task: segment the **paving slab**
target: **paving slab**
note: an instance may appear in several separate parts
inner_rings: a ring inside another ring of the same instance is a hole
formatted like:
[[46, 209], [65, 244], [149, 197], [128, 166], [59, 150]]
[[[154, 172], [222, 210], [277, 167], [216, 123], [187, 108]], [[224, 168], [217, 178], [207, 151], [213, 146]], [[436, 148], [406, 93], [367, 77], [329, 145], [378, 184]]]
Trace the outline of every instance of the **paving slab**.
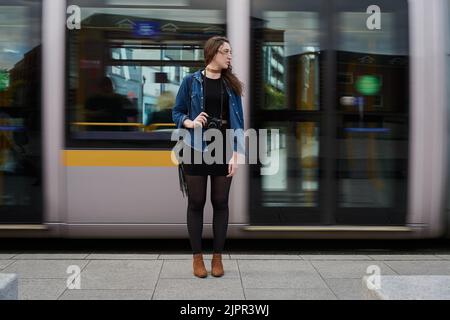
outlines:
[[408, 254], [391, 254], [387, 255], [370, 255], [370, 256], [373, 260], [390, 261], [408, 261], [427, 260], [442, 260], [442, 259], [435, 255], [428, 255], [412, 254], [414, 255]]
[[66, 279], [19, 279], [19, 300], [57, 300], [58, 298], [67, 288]]
[[81, 290], [90, 289], [141, 290], [153, 290], [158, 279], [163, 261], [153, 260], [144, 261], [138, 260], [92, 260], [81, 273]]
[[365, 290], [362, 285], [362, 279], [355, 279], [343, 278], [339, 279], [333, 278], [328, 278], [330, 279], [325, 279], [325, 281], [329, 287], [339, 300], [366, 300], [367, 298]]
[[392, 269], [396, 271], [400, 275], [450, 275], [450, 261], [440, 260], [442, 261], [385, 261], [386, 265], [387, 265]]
[[69, 253], [22, 253], [24, 254], [19, 254], [14, 257], [14, 259], [19, 260], [82, 260], [86, 258], [89, 254], [87, 253], [75, 253], [77, 254]]
[[217, 278], [209, 276], [207, 278], [185, 279], [159, 279], [153, 298], [153, 300], [185, 300], [189, 299], [196, 300], [244, 300], [244, 294], [240, 279], [227, 279], [223, 277]]
[[104, 254], [98, 253], [92, 253], [94, 254], [89, 254], [86, 258], [86, 259], [91, 260], [154, 260], [158, 259], [159, 254], [120, 254], [106, 253], [108, 254], [102, 253]]
[[1, 270], [7, 267], [13, 263], [15, 261], [13, 260], [0, 260], [0, 270]]
[[244, 260], [300, 260], [302, 259], [299, 255], [295, 254], [290, 255], [278, 254], [279, 255], [273, 254], [269, 255], [253, 254], [231, 254], [230, 257], [231, 259]]
[[450, 260], [450, 254], [437, 254], [436, 256], [441, 259], [446, 260]]
[[259, 289], [245, 288], [244, 290], [246, 299], [249, 300], [336, 300], [337, 298], [335, 294], [331, 290], [327, 288], [318, 288], [296, 289], [286, 289], [288, 288], [278, 289], [274, 288], [270, 289]]
[[14, 262], [1, 271], [7, 273], [16, 273], [20, 279], [27, 278], [38, 278], [42, 279], [57, 278], [62, 278], [67, 279], [72, 273], [68, 268], [72, 266], [79, 267], [81, 271], [87, 264], [89, 262], [85, 260], [15, 260]]
[[367, 269], [370, 266], [379, 266], [381, 274], [390, 275], [395, 275], [396, 273], [391, 269], [384, 262], [380, 261], [311, 261], [311, 262], [320, 274], [325, 278], [353, 278], [362, 279], [362, 277], [368, 274]]
[[327, 288], [325, 283], [309, 262], [300, 260], [296, 261], [292, 260], [269, 260], [265, 261], [245, 260], [238, 260], [238, 264], [244, 288], [310, 288]]
[[[162, 254], [157, 258], [160, 260], [191, 260], [192, 262], [193, 256], [192, 254]], [[228, 254], [222, 254], [222, 259], [224, 260], [228, 260], [230, 259], [230, 255]], [[212, 259], [212, 254], [204, 254], [203, 257], [205, 259]]]
[[0, 260], [7, 260], [11, 259], [18, 254], [16, 253], [0, 253]]
[[342, 260], [340, 261], [347, 260], [353, 261], [364, 260], [373, 260], [372, 258], [366, 255], [324, 255], [313, 254], [309, 255], [299, 255], [305, 260]]
[[[198, 278], [193, 275], [193, 268], [191, 260], [166, 260], [163, 265], [160, 276], [163, 280], [165, 278], [180, 279], [193, 279]], [[224, 268], [225, 273], [223, 278], [239, 278], [239, 272], [238, 268], [237, 261], [233, 260], [224, 260], [222, 261]], [[211, 260], [207, 259], [204, 259], [205, 266], [207, 270], [209, 275], [211, 274]]]
[[58, 300], [150, 300], [153, 294], [153, 290], [66, 290], [61, 296]]
[[372, 290], [367, 289], [367, 295], [379, 300], [450, 300], [450, 276], [381, 276], [380, 287]]

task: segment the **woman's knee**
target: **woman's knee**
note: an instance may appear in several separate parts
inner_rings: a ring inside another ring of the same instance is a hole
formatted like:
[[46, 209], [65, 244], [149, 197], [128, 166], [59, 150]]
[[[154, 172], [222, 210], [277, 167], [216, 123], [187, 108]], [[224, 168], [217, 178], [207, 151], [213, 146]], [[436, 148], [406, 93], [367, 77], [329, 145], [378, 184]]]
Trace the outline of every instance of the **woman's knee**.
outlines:
[[188, 200], [188, 208], [194, 210], [203, 210], [206, 200], [205, 198], [196, 198], [190, 197]]
[[211, 200], [212, 205], [214, 210], [223, 210], [228, 209], [228, 198], [222, 197], [212, 197]]

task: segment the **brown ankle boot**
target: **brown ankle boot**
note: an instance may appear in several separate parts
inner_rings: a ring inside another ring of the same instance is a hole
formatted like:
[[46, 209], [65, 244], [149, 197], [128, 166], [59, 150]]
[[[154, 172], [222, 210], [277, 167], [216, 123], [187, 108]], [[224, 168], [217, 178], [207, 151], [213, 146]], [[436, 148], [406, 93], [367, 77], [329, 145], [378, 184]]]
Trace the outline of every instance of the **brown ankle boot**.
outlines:
[[222, 261], [222, 255], [220, 254], [213, 254], [213, 257], [211, 263], [211, 274], [216, 277], [220, 277], [224, 275], [224, 271]]
[[205, 267], [203, 259], [203, 255], [200, 253], [193, 255], [193, 274], [198, 277], [203, 278], [207, 276], [207, 271]]

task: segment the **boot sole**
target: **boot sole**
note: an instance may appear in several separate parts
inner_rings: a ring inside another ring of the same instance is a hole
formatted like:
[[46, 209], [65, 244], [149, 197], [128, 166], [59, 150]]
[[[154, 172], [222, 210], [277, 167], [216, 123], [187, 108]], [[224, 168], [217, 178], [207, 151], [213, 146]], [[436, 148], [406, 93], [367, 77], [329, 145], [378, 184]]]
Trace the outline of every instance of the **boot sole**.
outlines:
[[193, 275], [199, 278], [206, 278], [207, 277], [207, 273], [206, 275], [197, 275], [193, 273]]

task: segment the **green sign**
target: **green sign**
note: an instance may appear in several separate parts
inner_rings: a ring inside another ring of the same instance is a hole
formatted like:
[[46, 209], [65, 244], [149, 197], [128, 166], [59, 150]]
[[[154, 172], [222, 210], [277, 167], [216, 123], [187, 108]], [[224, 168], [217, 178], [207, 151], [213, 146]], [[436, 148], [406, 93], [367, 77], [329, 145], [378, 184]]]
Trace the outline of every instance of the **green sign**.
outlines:
[[5, 70], [0, 70], [0, 92], [4, 91], [9, 85], [9, 73]]
[[380, 90], [381, 86], [381, 83], [379, 77], [371, 75], [365, 75], [359, 77], [356, 82], [356, 87], [357, 91], [364, 95], [369, 96], [377, 94]]

